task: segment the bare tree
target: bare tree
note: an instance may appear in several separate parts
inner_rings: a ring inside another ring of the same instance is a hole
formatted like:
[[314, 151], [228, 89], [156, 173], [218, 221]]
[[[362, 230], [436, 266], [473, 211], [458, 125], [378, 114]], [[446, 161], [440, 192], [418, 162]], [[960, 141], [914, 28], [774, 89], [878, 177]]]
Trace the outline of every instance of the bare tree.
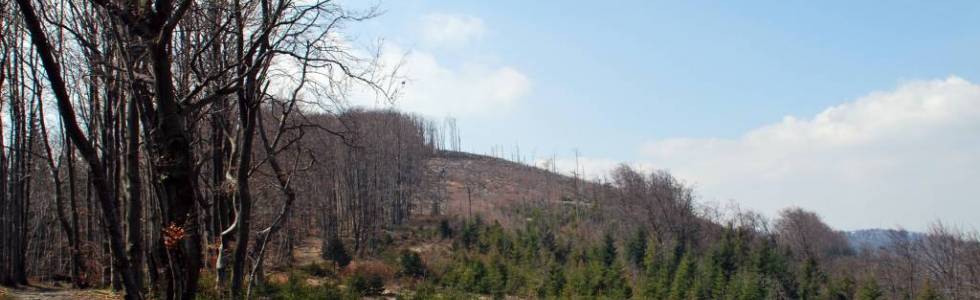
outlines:
[[798, 208], [788, 208], [781, 211], [779, 217], [774, 224], [778, 241], [787, 247], [802, 260], [807, 259], [821, 260], [831, 257], [849, 253], [850, 249], [845, 238], [842, 233], [835, 231], [825, 224], [817, 214]]

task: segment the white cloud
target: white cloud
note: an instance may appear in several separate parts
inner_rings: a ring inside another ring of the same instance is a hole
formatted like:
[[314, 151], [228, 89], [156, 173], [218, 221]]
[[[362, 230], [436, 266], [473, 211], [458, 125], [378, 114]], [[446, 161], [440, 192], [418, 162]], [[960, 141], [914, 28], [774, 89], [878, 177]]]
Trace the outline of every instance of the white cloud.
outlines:
[[452, 14], [435, 13], [426, 15], [421, 18], [421, 32], [423, 41], [433, 46], [460, 46], [480, 37], [485, 34], [486, 30], [483, 20], [477, 17], [473, 16], [458, 14]]
[[[519, 100], [531, 90], [531, 79], [515, 66], [494, 62], [492, 55], [476, 55], [470, 52], [454, 53], [452, 63], [429, 48], [407, 50], [396, 43], [385, 43], [371, 49], [359, 47], [344, 35], [334, 32], [328, 35], [329, 43], [337, 51], [332, 58], [344, 62], [350, 72], [377, 83], [394, 101], [386, 101], [378, 90], [348, 76], [342, 69], [331, 66], [315, 68], [308, 74], [306, 84], [299, 95], [312, 103], [303, 106], [308, 109], [337, 111], [352, 107], [381, 108], [394, 108], [435, 118], [450, 116], [457, 117], [492, 116], [509, 112], [519, 106]], [[476, 17], [452, 14], [430, 14], [423, 17], [426, 38], [448, 43], [464, 42], [480, 36], [485, 31], [482, 20]], [[300, 64], [293, 59], [280, 55], [274, 62], [272, 92], [280, 96], [288, 96], [299, 83]]]
[[[531, 86], [531, 80], [517, 68], [506, 65], [497, 65], [473, 61], [465, 62], [455, 66], [447, 65], [432, 54], [422, 51], [407, 52], [395, 45], [389, 45], [383, 50], [381, 60], [388, 67], [398, 66], [398, 72], [403, 79], [394, 105], [401, 110], [418, 113], [432, 117], [452, 116], [457, 117], [487, 116], [509, 112], [519, 104], [520, 98], [527, 94]], [[376, 106], [374, 101], [367, 102], [362, 99], [352, 104]]]
[[771, 215], [781, 208], [794, 205], [815, 210], [835, 226], [846, 228], [905, 226], [914, 229], [923, 229], [928, 223], [938, 219], [968, 226], [978, 227], [976, 213], [980, 209], [980, 87], [956, 76], [941, 80], [907, 82], [892, 91], [871, 93], [854, 101], [829, 108], [814, 116], [806, 118], [788, 116], [779, 122], [758, 128], [732, 139], [670, 139], [652, 142], [643, 147], [649, 164], [669, 169], [679, 177], [696, 183], [702, 195], [709, 200], [733, 199]]
[[[531, 87], [531, 79], [516, 67], [495, 62], [489, 63], [486, 55], [476, 55], [469, 51], [453, 53], [451, 61], [436, 54], [434, 47], [462, 45], [483, 35], [486, 30], [482, 20], [476, 17], [458, 14], [428, 14], [421, 18], [423, 45], [430, 46], [407, 50], [396, 43], [381, 47], [379, 60], [383, 74], [396, 74], [393, 87], [396, 92], [393, 106], [401, 110], [438, 118], [448, 116], [459, 117], [490, 116], [508, 112], [518, 106], [520, 99], [528, 93]], [[386, 101], [380, 101], [376, 93], [360, 89], [352, 92], [353, 96], [348, 97], [349, 104], [376, 108], [390, 106]]]

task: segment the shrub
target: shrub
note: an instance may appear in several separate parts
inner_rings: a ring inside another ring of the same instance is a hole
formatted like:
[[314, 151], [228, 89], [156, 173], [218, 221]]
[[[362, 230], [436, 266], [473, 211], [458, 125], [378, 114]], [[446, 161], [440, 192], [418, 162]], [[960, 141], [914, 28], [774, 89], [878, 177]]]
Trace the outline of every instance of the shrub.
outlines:
[[874, 278], [868, 278], [862, 285], [857, 292], [856, 299], [861, 300], [876, 300], [884, 298], [884, 293], [880, 286]]
[[420, 256], [415, 252], [407, 250], [403, 250], [400, 255], [399, 260], [400, 270], [400, 274], [407, 276], [417, 277], [421, 277], [425, 275], [426, 269], [424, 265]]
[[[221, 299], [222, 294], [221, 291], [217, 290], [216, 277], [214, 273], [209, 271], [202, 271], [198, 279], [198, 288], [196, 296], [196, 299], [200, 299], [204, 300], [211, 299]], [[0, 300], [13, 299], [11, 298], [5, 298], [2, 296], [0, 296]], [[0, 295], [2, 295], [2, 291], [0, 291]]]
[[296, 300], [305, 299], [318, 299], [331, 300], [344, 298], [341, 293], [336, 287], [331, 285], [311, 286], [304, 283], [304, 276], [295, 272], [290, 274], [287, 282], [280, 284], [270, 284], [258, 289], [256, 294], [261, 298], [289, 300], [296, 299]]
[[367, 242], [369, 246], [368, 249], [374, 253], [380, 253], [384, 251], [393, 245], [395, 241], [393, 236], [389, 232], [385, 232], [380, 235], [371, 237]]
[[432, 299], [436, 298], [437, 294], [436, 286], [430, 282], [426, 281], [422, 282], [415, 286], [414, 293], [406, 297], [406, 299], [417, 299], [421, 300], [426, 299]]
[[454, 287], [463, 291], [483, 293], [487, 291], [483, 281], [487, 273], [486, 267], [482, 261], [474, 259], [466, 259], [456, 263], [449, 272], [442, 277], [443, 284]]
[[371, 295], [378, 295], [382, 293], [384, 289], [384, 279], [377, 275], [371, 274], [364, 274], [356, 273], [347, 278], [346, 283], [348, 290], [351, 294], [360, 296]]
[[452, 227], [447, 219], [441, 219], [439, 223], [439, 231], [440, 237], [444, 239], [449, 238], [451, 238], [453, 233]]
[[482, 226], [482, 221], [479, 216], [473, 221], [469, 221], [465, 222], [462, 229], [460, 233], [459, 241], [465, 249], [470, 249], [474, 246], [476, 246], [479, 241], [480, 234], [480, 230]]
[[384, 283], [393, 276], [394, 272], [386, 265], [377, 261], [359, 261], [351, 263], [345, 270], [344, 273], [347, 277], [346, 283], [349, 292], [355, 295], [376, 295], [382, 293], [384, 289]]
[[311, 276], [320, 277], [332, 277], [336, 275], [336, 270], [331, 266], [326, 265], [314, 262], [300, 267], [299, 270]]
[[348, 253], [342, 241], [339, 237], [331, 237], [328, 241], [325, 247], [322, 252], [322, 257], [327, 260], [331, 261], [335, 263], [341, 267], [345, 267], [351, 262], [352, 258]]
[[351, 263], [343, 270], [342, 274], [347, 276], [357, 274], [371, 274], [380, 276], [385, 279], [391, 279], [395, 273], [392, 268], [380, 261], [372, 260], [359, 260]]

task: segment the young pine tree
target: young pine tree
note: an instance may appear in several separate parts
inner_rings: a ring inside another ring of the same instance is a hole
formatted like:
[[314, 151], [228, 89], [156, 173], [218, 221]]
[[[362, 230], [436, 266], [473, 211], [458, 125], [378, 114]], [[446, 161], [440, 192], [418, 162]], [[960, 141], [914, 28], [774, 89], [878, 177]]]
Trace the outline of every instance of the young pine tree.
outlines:
[[944, 299], [928, 280], [919, 292], [915, 299], [918, 300], [939, 300]]
[[618, 259], [610, 266], [605, 268], [601, 284], [602, 294], [612, 299], [628, 299], [632, 297], [632, 290], [623, 274], [624, 268], [622, 264]]
[[340, 267], [345, 267], [349, 264], [352, 259], [348, 253], [341, 239], [337, 237], [331, 237], [328, 242], [325, 249], [322, 252], [322, 257], [327, 260], [332, 261]]
[[731, 277], [736, 272], [738, 265], [738, 248], [739, 248], [736, 234], [733, 229], [729, 228], [724, 230], [722, 238], [713, 248], [710, 255], [711, 263], [719, 269], [727, 277]]
[[796, 276], [791, 270], [788, 255], [777, 250], [774, 240], [762, 240], [753, 246], [750, 252], [750, 264], [752, 268], [756, 268], [763, 276], [770, 281], [766, 284], [773, 290], [781, 291], [780, 293], [792, 298], [797, 298], [797, 289]]
[[463, 268], [460, 273], [457, 283], [457, 287], [465, 291], [485, 293], [489, 290], [485, 284], [484, 278], [486, 277], [487, 273], [486, 267], [482, 261], [474, 259], [465, 263]]
[[717, 264], [713, 263], [712, 259], [706, 257], [698, 265], [697, 272], [695, 276], [693, 285], [689, 294], [689, 298], [696, 299], [719, 299], [725, 292], [727, 284], [727, 280]]
[[639, 228], [635, 233], [627, 242], [626, 247], [626, 255], [629, 263], [634, 267], [643, 269], [644, 257], [646, 255], [648, 244], [648, 235], [645, 229]]
[[884, 299], [884, 294], [881, 288], [875, 279], [870, 277], [863, 282], [861, 286], [858, 290], [855, 299], [858, 300], [877, 300]]
[[483, 286], [485, 286], [487, 291], [488, 292], [498, 298], [503, 296], [507, 291], [507, 285], [509, 274], [507, 267], [497, 255], [493, 255], [488, 265], [487, 274], [484, 278]]
[[475, 221], [469, 222], [471, 221], [465, 222], [460, 232], [459, 241], [464, 249], [470, 249], [475, 246], [478, 242], [480, 235], [480, 229], [482, 226], [482, 221], [478, 216]]
[[561, 292], [565, 285], [565, 273], [562, 266], [556, 263], [552, 263], [548, 265], [544, 280], [540, 289], [538, 289], [538, 294], [539, 298], [550, 298], [560, 296]]
[[805, 300], [816, 299], [818, 295], [825, 278], [822, 272], [821, 272], [817, 263], [813, 258], [807, 258], [801, 267], [799, 275], [797, 292], [798, 292], [799, 299]]
[[453, 234], [453, 230], [450, 224], [448, 219], [441, 219], [439, 223], [439, 233], [441, 238], [444, 239], [451, 238]]
[[819, 299], [824, 300], [845, 300], [853, 298], [854, 290], [854, 280], [848, 276], [844, 276], [844, 277], [833, 280], [821, 291]]
[[688, 298], [693, 282], [694, 271], [696, 267], [694, 262], [690, 255], [684, 255], [679, 263], [672, 282], [670, 292], [668, 299], [673, 300], [683, 300]]
[[576, 299], [586, 297], [595, 297], [595, 290], [594, 281], [597, 274], [593, 273], [593, 265], [598, 265], [598, 263], [594, 262], [590, 264], [583, 264], [572, 267], [566, 274], [565, 284], [562, 293], [565, 298], [571, 298]]
[[735, 295], [734, 299], [741, 300], [765, 299], [766, 295], [766, 291], [763, 285], [761, 276], [756, 272], [744, 270], [737, 273], [732, 281], [737, 284], [727, 292], [730, 294]]
[[424, 264], [419, 254], [413, 251], [406, 250], [402, 250], [400, 254], [399, 260], [399, 264], [400, 268], [399, 272], [401, 275], [413, 277], [421, 277], [425, 275], [426, 269]]
[[670, 276], [669, 269], [654, 243], [653, 246], [648, 247], [647, 251], [644, 258], [644, 269], [640, 291], [641, 298], [650, 299], [664, 299], [669, 291], [670, 281]]
[[615, 241], [611, 234], [606, 233], [603, 238], [602, 245], [597, 249], [595, 255], [598, 260], [602, 262], [603, 266], [608, 268], [615, 262], [617, 255], [617, 250], [615, 246]]

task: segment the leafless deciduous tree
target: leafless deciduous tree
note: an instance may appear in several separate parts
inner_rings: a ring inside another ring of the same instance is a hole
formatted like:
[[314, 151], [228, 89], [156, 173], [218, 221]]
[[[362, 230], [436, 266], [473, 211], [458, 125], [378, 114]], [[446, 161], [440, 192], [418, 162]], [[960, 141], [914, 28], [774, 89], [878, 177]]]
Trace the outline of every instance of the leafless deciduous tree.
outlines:
[[[225, 2], [184, 0], [147, 2], [15, 0], [3, 2], [2, 40], [4, 69], [0, 78], [11, 122], [8, 151], [3, 151], [0, 211], [4, 232], [2, 282], [25, 283], [29, 224], [56, 219], [71, 248], [71, 277], [81, 286], [85, 259], [107, 259], [112, 265], [102, 276], [124, 288], [128, 299], [143, 299], [148, 290], [165, 298], [193, 299], [201, 269], [212, 248], [218, 276], [224, 279], [225, 266], [231, 266], [229, 289], [242, 298], [246, 272], [261, 264], [263, 249], [272, 235], [282, 227], [295, 196], [287, 178], [299, 161], [283, 163], [276, 156], [301, 149], [280, 137], [305, 120], [286, 122], [305, 94], [313, 102], [331, 102], [346, 85], [357, 83], [386, 95], [369, 57], [359, 55], [335, 32], [345, 23], [375, 16], [374, 11], [350, 12], [330, 1], [252, 0]], [[280, 215], [268, 224], [254, 224], [253, 176], [257, 170], [270, 166], [285, 196]], [[36, 216], [31, 208], [32, 186], [40, 165], [53, 176], [53, 202], [57, 216]], [[55, 145], [43, 112], [44, 102], [54, 100], [66, 143]], [[259, 116], [264, 109], [282, 122], [258, 143], [255, 138], [261, 129]], [[98, 206], [75, 205], [77, 186], [83, 186]], [[83, 174], [76, 174], [74, 151], [84, 164]], [[91, 245], [104, 245], [105, 252], [84, 250]], [[289, 109], [271, 109], [285, 102]], [[390, 217], [403, 219], [398, 209]], [[98, 235], [108, 243], [96, 243]], [[266, 227], [256, 233], [252, 226]], [[38, 156], [47, 161], [37, 165]]]
[[824, 223], [819, 216], [815, 213], [798, 208], [789, 208], [781, 211], [779, 217], [774, 224], [775, 232], [780, 243], [786, 246], [801, 259], [811, 259], [820, 260], [849, 253], [850, 247], [843, 233], [834, 230]]

